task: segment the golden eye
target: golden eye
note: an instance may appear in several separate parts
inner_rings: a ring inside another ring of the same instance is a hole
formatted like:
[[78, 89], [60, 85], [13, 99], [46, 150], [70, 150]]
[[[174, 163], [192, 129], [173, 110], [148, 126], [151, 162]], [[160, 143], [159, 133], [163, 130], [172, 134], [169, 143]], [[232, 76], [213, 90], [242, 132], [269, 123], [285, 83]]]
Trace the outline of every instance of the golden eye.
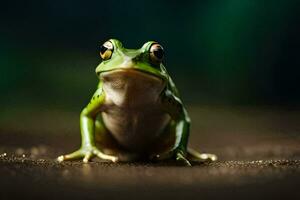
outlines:
[[158, 63], [162, 62], [162, 61], [164, 57], [164, 52], [163, 48], [160, 44], [156, 43], [155, 43], [151, 45], [150, 50], [150, 58], [154, 63]]
[[109, 41], [105, 42], [100, 48], [100, 55], [103, 60], [107, 60], [111, 58], [114, 48], [113, 49], [113, 44]]

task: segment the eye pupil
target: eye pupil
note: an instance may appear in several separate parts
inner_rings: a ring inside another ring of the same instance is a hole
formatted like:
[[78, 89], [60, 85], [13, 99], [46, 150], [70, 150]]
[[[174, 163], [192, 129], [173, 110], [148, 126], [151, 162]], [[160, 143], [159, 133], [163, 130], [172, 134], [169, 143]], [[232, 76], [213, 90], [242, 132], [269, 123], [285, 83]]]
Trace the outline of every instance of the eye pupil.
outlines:
[[162, 49], [160, 48], [153, 51], [153, 52], [155, 56], [159, 59], [162, 59], [164, 55], [164, 53]]
[[163, 48], [160, 44], [156, 43], [154, 43], [150, 48], [149, 53], [150, 51], [150, 57], [151, 61], [155, 64], [157, 64], [161, 63], [164, 57], [164, 52]]
[[100, 53], [102, 54], [106, 53], [105, 52], [108, 48], [103, 45], [100, 47]]
[[105, 42], [100, 48], [100, 56], [103, 60], [107, 60], [111, 58], [113, 51], [114, 48], [112, 43], [109, 41]]

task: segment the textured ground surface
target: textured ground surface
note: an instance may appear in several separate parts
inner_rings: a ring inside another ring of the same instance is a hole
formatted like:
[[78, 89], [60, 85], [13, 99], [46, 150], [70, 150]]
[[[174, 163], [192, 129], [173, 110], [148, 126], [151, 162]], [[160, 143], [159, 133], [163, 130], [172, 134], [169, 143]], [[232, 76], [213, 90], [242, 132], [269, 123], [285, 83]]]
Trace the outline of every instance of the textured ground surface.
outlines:
[[[219, 162], [207, 164], [194, 163], [193, 167], [186, 167], [176, 166], [173, 162], [151, 163], [112, 164], [96, 160], [86, 165], [80, 161], [59, 164], [55, 160], [56, 156], [76, 149], [79, 145], [78, 120], [76, 114], [70, 113], [60, 113], [53, 111], [44, 111], [26, 118], [21, 114], [16, 117], [8, 117], [1, 122], [0, 139], [0, 199], [38, 198], [49, 199], [65, 198], [80, 199], [161, 199], [166, 198], [181, 199], [185, 198], [202, 199], [222, 198], [227, 199], [300, 199], [300, 116], [299, 111], [266, 108], [257, 110], [250, 108], [205, 108], [189, 107], [193, 123], [190, 146], [203, 151], [216, 153], [219, 157]], [[15, 121], [20, 122], [16, 127]]]

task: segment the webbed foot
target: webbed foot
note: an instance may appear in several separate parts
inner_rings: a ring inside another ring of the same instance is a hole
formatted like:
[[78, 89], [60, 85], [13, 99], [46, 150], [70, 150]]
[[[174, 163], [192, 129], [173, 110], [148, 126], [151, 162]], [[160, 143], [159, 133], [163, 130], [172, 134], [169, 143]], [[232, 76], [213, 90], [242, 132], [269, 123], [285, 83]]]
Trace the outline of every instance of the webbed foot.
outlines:
[[97, 147], [93, 146], [86, 146], [88, 147], [83, 147], [76, 151], [72, 153], [66, 155], [62, 155], [57, 158], [58, 163], [59, 162], [62, 162], [68, 160], [84, 159], [83, 160], [84, 164], [85, 163], [89, 162], [90, 159], [96, 156], [102, 159], [107, 160], [114, 162], [116, 162], [118, 161], [118, 157], [110, 155], [105, 154], [98, 149]]

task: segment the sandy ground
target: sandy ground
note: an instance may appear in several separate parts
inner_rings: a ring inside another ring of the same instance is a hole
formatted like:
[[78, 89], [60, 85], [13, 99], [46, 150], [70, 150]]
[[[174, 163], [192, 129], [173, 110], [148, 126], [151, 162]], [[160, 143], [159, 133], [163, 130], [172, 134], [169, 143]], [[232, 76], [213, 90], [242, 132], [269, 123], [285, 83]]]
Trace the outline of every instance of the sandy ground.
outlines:
[[[2, 120], [0, 134], [0, 199], [40, 199], [104, 199], [108, 198], [113, 199], [181, 199], [185, 198], [202, 199], [300, 199], [300, 149], [299, 112], [291, 110], [276, 110], [268, 108], [256, 110], [249, 108], [205, 108], [189, 107], [193, 123], [190, 146], [198, 150], [215, 153], [219, 156], [219, 161], [205, 164], [193, 163], [193, 167], [182, 167], [173, 162], [147, 163], [124, 163], [114, 164], [95, 159], [90, 164], [84, 164], [80, 161], [58, 163], [54, 160], [58, 155], [72, 151], [79, 147], [80, 142], [77, 124], [78, 120], [76, 115], [69, 113], [59, 114], [48, 111], [31, 116], [39, 116], [35, 119], [31, 118], [25, 119], [17, 126], [12, 122], [17, 118]], [[36, 120], [40, 121], [37, 125]]]

